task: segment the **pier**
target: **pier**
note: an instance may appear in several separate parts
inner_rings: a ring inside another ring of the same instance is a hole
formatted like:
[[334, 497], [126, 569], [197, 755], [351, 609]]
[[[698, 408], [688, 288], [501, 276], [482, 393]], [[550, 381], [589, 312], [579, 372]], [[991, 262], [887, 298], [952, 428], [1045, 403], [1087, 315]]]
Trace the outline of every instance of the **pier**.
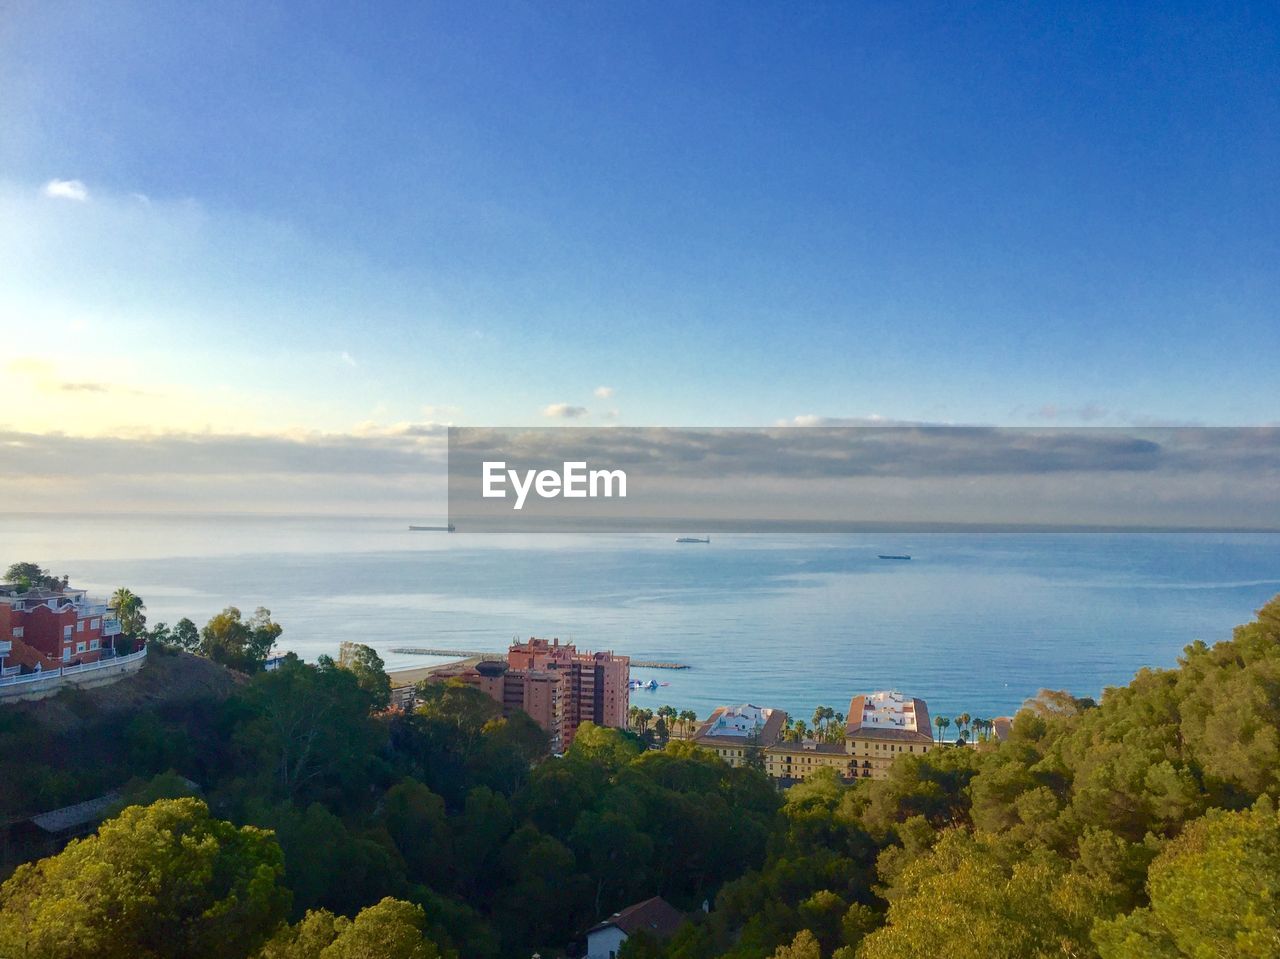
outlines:
[[[423, 655], [449, 657], [460, 659], [495, 660], [505, 660], [505, 653], [468, 650], [409, 647], [396, 647], [389, 649], [389, 653], [409, 655]], [[678, 670], [691, 668], [686, 664], [671, 662], [650, 661], [632, 659], [629, 665], [640, 668], [670, 669]]]

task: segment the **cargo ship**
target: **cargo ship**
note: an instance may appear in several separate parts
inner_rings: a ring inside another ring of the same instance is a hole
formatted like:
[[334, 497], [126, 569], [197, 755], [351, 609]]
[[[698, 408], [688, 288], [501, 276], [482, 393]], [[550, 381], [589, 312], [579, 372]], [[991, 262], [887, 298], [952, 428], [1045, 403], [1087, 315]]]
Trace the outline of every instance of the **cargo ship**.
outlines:
[[882, 560], [897, 560], [901, 561], [912, 560], [910, 555], [880, 554], [878, 554], [878, 558]]
[[675, 543], [688, 544], [708, 544], [712, 541], [709, 536], [704, 538], [692, 537], [680, 537], [676, 539]]

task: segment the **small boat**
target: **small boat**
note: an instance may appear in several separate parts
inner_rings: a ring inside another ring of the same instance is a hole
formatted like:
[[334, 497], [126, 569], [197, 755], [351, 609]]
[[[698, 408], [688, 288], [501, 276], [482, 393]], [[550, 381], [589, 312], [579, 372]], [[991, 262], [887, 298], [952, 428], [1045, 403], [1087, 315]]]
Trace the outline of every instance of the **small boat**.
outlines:
[[412, 525], [408, 526], [409, 531], [425, 531], [454, 532], [456, 527], [452, 524], [445, 526], [434, 526]]
[[681, 544], [710, 544], [711, 540], [709, 536], [704, 538], [694, 537], [678, 537], [675, 542]]
[[904, 561], [911, 560], [912, 556], [908, 555], [880, 554], [877, 557], [882, 560], [895, 560]]

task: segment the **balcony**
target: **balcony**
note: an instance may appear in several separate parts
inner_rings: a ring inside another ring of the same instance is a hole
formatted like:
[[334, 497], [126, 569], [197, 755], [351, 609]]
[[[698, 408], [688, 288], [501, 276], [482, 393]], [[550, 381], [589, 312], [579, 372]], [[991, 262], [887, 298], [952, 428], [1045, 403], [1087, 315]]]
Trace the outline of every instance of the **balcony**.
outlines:
[[119, 621], [115, 619], [103, 619], [101, 636], [105, 638], [117, 636], [121, 634], [121, 629]]

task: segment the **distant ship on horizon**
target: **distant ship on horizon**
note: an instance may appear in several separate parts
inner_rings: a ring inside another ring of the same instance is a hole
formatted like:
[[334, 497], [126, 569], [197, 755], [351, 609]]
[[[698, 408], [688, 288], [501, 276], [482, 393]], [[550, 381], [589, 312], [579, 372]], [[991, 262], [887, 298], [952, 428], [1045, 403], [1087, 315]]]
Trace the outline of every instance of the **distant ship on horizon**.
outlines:
[[911, 555], [891, 554], [879, 554], [878, 558], [882, 560], [903, 560], [901, 561], [911, 560]]
[[455, 527], [452, 523], [445, 526], [435, 526], [413, 525], [408, 526], [409, 531], [430, 531], [455, 532]]
[[704, 538], [694, 537], [680, 537], [676, 539], [675, 543], [688, 544], [710, 544], [711, 538], [708, 536]]

